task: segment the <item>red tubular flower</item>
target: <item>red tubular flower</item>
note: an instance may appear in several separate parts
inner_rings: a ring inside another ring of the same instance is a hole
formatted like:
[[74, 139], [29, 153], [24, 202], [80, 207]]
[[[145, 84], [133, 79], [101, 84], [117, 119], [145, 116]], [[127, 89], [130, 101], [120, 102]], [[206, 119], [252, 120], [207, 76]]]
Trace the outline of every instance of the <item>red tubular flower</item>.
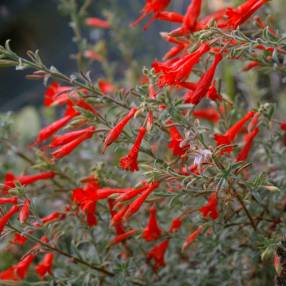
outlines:
[[164, 87], [166, 85], [178, 85], [182, 82], [185, 82], [189, 76], [192, 70], [193, 66], [197, 64], [202, 56], [209, 51], [210, 47], [206, 44], [203, 44], [194, 52], [186, 55], [180, 58], [168, 61], [163, 63], [155, 62], [152, 65], [156, 73], [160, 73], [158, 84], [160, 88]]
[[167, 60], [176, 56], [180, 53], [185, 49], [185, 46], [183, 45], [177, 45], [173, 47], [166, 53], [165, 54], [163, 57], [163, 60]]
[[167, 239], [154, 246], [147, 254], [147, 260], [148, 262], [153, 259], [154, 260], [154, 264], [153, 268], [156, 273], [160, 267], [164, 267], [165, 266], [165, 262], [164, 257], [166, 252], [169, 245], [169, 239]]
[[90, 203], [92, 201], [96, 200], [96, 195], [98, 187], [96, 188], [93, 189], [95, 190], [90, 189], [86, 189], [78, 188], [74, 189], [72, 195], [72, 200], [78, 204], [81, 205], [81, 208], [84, 208], [85, 205]]
[[87, 207], [85, 211], [87, 219], [87, 222], [88, 226], [92, 227], [93, 226], [97, 225], [97, 219], [95, 215], [96, 209], [96, 203], [94, 202], [87, 206]]
[[88, 131], [85, 132], [81, 135], [72, 141], [68, 143], [67, 143], [53, 152], [52, 153], [53, 158], [58, 159], [62, 158], [66, 156], [71, 153], [74, 149], [84, 141], [91, 138], [96, 130], [95, 127], [91, 127]]
[[25, 279], [26, 275], [27, 275], [28, 269], [35, 257], [34, 255], [30, 254], [24, 258], [17, 264], [10, 267], [6, 270], [0, 273], [0, 280], [5, 280], [17, 281]]
[[162, 11], [157, 14], [156, 19], [170, 22], [177, 23], [182, 23], [184, 18], [184, 16], [179, 13], [175, 12]]
[[193, 242], [199, 235], [201, 232], [203, 228], [203, 226], [199, 226], [196, 230], [189, 235], [184, 242], [182, 248], [182, 250], [184, 250], [190, 246]]
[[270, 0], [248, 0], [235, 9], [229, 8], [227, 9], [226, 13], [228, 17], [229, 18], [227, 22], [224, 26], [231, 27], [235, 29], [246, 21], [261, 7], [267, 2]]
[[75, 93], [72, 92], [72, 87], [68, 86], [61, 86], [56, 82], [54, 82], [50, 84], [46, 91], [44, 95], [44, 104], [45, 106], [58, 105], [65, 104], [69, 99], [71, 97], [75, 96]]
[[72, 118], [73, 117], [68, 115], [54, 122], [43, 129], [40, 132], [35, 142], [35, 144], [39, 144], [41, 143], [55, 133], [60, 129], [66, 125]]
[[125, 230], [122, 224], [123, 223], [117, 223], [115, 226], [115, 230], [117, 235], [119, 235], [125, 233]]
[[44, 224], [52, 222], [62, 218], [64, 215], [61, 213], [56, 211], [54, 212], [53, 212], [49, 215], [41, 219], [42, 223]]
[[133, 229], [127, 232], [125, 232], [116, 236], [111, 242], [111, 245], [117, 244], [129, 238], [134, 235], [137, 231], [137, 229]]
[[209, 197], [208, 200], [208, 202], [199, 209], [200, 212], [203, 217], [206, 218], [210, 217], [214, 220], [218, 218], [217, 203], [218, 205], [217, 198], [217, 194], [216, 192], [212, 192]]
[[29, 254], [16, 265], [12, 267], [19, 278], [24, 279], [26, 277], [28, 270], [29, 267], [35, 258], [35, 255]]
[[13, 238], [10, 242], [21, 246], [25, 244], [28, 239], [28, 238], [23, 235], [19, 234], [20, 233], [15, 233], [14, 237]]
[[187, 30], [183, 27], [185, 26], [180, 26], [180, 27], [173, 30], [168, 33], [170, 36], [175, 37], [180, 37], [187, 36], [189, 34]]
[[134, 116], [136, 113], [138, 109], [136, 108], [132, 108], [126, 116], [113, 128], [109, 131], [105, 139], [104, 143], [104, 147], [103, 152], [105, 152], [106, 148], [114, 142], [120, 135], [124, 128], [128, 123]]
[[96, 200], [102, 200], [106, 199], [112, 195], [117, 194], [127, 193], [132, 189], [128, 188], [121, 189], [113, 188], [100, 188], [102, 189], [98, 189], [96, 193]]
[[151, 207], [150, 210], [149, 222], [147, 226], [145, 228], [141, 236], [143, 238], [147, 241], [157, 240], [160, 236], [162, 232], [157, 222], [156, 213], [156, 209], [155, 207]]
[[218, 92], [215, 85], [216, 85], [216, 80], [214, 80], [212, 84], [208, 90], [207, 95], [208, 98], [214, 101], [221, 101], [222, 99], [222, 97]]
[[4, 186], [2, 190], [1, 190], [4, 195], [7, 195], [9, 190], [10, 189], [15, 187], [14, 181], [15, 179], [15, 175], [11, 172], [7, 172], [5, 175], [4, 182]]
[[159, 182], [153, 182], [149, 184], [147, 189], [136, 199], [129, 205], [123, 217], [123, 219], [127, 219], [132, 215], [138, 211], [144, 202], [147, 198], [152, 192], [155, 189], [159, 186]]
[[42, 278], [47, 274], [50, 274], [51, 276], [52, 272], [51, 269], [53, 264], [54, 258], [54, 254], [52, 253], [46, 253], [42, 261], [37, 265], [36, 264], [35, 269], [39, 276]]
[[[180, 156], [184, 155], [188, 147], [189, 146], [186, 146], [182, 147], [181, 144], [183, 140], [183, 138], [175, 126], [170, 126], [172, 127], [168, 127], [170, 135], [171, 140], [168, 146], [172, 151], [174, 156]], [[173, 122], [169, 120], [167, 123], [169, 124], [173, 124]]]
[[54, 82], [48, 88], [44, 96], [44, 103], [46, 106], [59, 105], [67, 104], [68, 108], [66, 112], [66, 116], [71, 115], [76, 115], [77, 113], [73, 108], [73, 106], [77, 106], [87, 110], [93, 113], [94, 114], [96, 114], [96, 110], [88, 103], [80, 97], [78, 93], [80, 93], [87, 94], [87, 90], [82, 88], [77, 90], [73, 90], [73, 88], [69, 86], [60, 86], [58, 83]]
[[15, 183], [16, 181], [24, 185], [28, 185], [35, 182], [42, 180], [46, 180], [54, 178], [55, 174], [53, 171], [46, 171], [48, 172], [44, 172], [33, 175], [25, 176], [20, 176], [15, 179]]
[[51, 171], [48, 172], [38, 173], [39, 174], [22, 176], [15, 177], [12, 173], [8, 173], [6, 177], [5, 178], [5, 184], [4, 193], [8, 191], [10, 189], [15, 187], [15, 183], [18, 182], [23, 185], [28, 185], [41, 180], [47, 180], [53, 178], [55, 175], [55, 173]]
[[259, 128], [255, 128], [253, 131], [246, 135], [244, 139], [245, 143], [244, 147], [241, 150], [237, 155], [236, 160], [239, 161], [245, 161], [247, 158], [249, 153], [252, 146], [253, 141], [257, 135], [259, 131]]
[[16, 281], [18, 279], [15, 273], [13, 268], [11, 267], [6, 270], [1, 272], [0, 273], [0, 280], [6, 281], [10, 280], [11, 281]]
[[112, 219], [111, 224], [115, 226], [116, 225], [120, 224], [122, 220], [124, 215], [126, 212], [128, 208], [128, 206], [123, 206], [113, 215]]
[[202, 0], [191, 0], [191, 2], [188, 7], [187, 10], [187, 11], [184, 17], [183, 26], [187, 31], [191, 31], [192, 32], [196, 26], [199, 15], [200, 15], [201, 9]]
[[6, 214], [0, 218], [0, 235], [1, 233], [11, 217], [16, 214], [19, 210], [19, 206], [15, 205], [13, 206], [12, 206]]
[[46, 127], [42, 129], [38, 135], [34, 144], [39, 144], [46, 140], [63, 127], [75, 116], [78, 114], [72, 107], [68, 107], [66, 113], [66, 115], [62, 118], [52, 123]]
[[179, 88], [185, 88], [190, 90], [193, 91], [195, 90], [197, 86], [196, 83], [190, 82], [180, 82], [177, 87], [177, 88], [181, 89]]
[[109, 29], [110, 27], [110, 23], [108, 21], [94, 17], [90, 17], [92, 18], [86, 18], [85, 23], [87, 26], [92, 27], [104, 29]]
[[87, 223], [90, 227], [95, 226], [97, 223], [97, 219], [95, 214], [96, 208], [96, 199], [97, 191], [99, 187], [97, 179], [92, 176], [88, 178], [87, 177], [86, 183], [84, 187], [84, 189], [75, 189], [73, 192], [72, 196], [72, 200], [78, 204], [79, 204], [81, 211], [86, 215]]
[[193, 116], [200, 119], [204, 119], [210, 121], [214, 123], [216, 123], [218, 122], [220, 118], [220, 114], [217, 112], [215, 108], [207, 108], [205, 109], [199, 109], [195, 110], [192, 112]]
[[99, 80], [98, 82], [98, 86], [101, 92], [104, 94], [114, 93], [116, 90], [115, 86], [113, 86], [111, 82], [104, 80]]
[[144, 7], [141, 12], [141, 16], [130, 25], [133, 26], [133, 27], [140, 23], [145, 17], [149, 15], [154, 14], [154, 15], [152, 18], [150, 23], [148, 23], [147, 23], [144, 28], [145, 30], [148, 26], [158, 15], [158, 14], [166, 9], [170, 3], [171, 0], [146, 0], [146, 3]]
[[[251, 111], [250, 111], [240, 120], [236, 123], [230, 128], [227, 131], [224, 135], [219, 134], [215, 134], [215, 136], [214, 138], [218, 146], [223, 145], [227, 145], [231, 144], [236, 137], [243, 126], [243, 125], [255, 115], [255, 112]], [[232, 148], [230, 147], [225, 149], [224, 148], [223, 152], [231, 152], [232, 150]]]
[[217, 66], [222, 59], [222, 55], [220, 54], [216, 54], [215, 57], [213, 64], [211, 65], [209, 69], [201, 78], [197, 84], [196, 89], [188, 94], [186, 98], [186, 102], [196, 105], [201, 101], [203, 97], [205, 97], [211, 85]]
[[174, 233], [181, 227], [182, 223], [183, 222], [181, 217], [177, 217], [173, 219], [171, 223], [171, 225], [168, 231], [170, 233]]
[[17, 204], [18, 202], [18, 198], [15, 196], [7, 198], [0, 197], [0, 205], [5, 204]]
[[54, 148], [59, 146], [64, 145], [76, 139], [82, 135], [86, 133], [94, 133], [95, 131], [95, 127], [91, 126], [84, 129], [70, 132], [58, 136], [54, 136], [50, 144], [49, 145], [50, 148]]
[[115, 205], [114, 200], [112, 199], [108, 199], [108, 203], [110, 212], [112, 218], [111, 225], [112, 225], [116, 228], [115, 229], [117, 236], [126, 233], [122, 224], [121, 220], [128, 206], [126, 206], [120, 205], [121, 209], [120, 209], [116, 212], [114, 211]]
[[137, 137], [133, 146], [129, 152], [127, 156], [122, 157], [120, 160], [120, 165], [122, 169], [131, 171], [132, 172], [137, 171], [139, 170], [138, 165], [137, 158], [138, 160], [138, 155], [140, 148], [140, 146], [142, 142], [146, 132], [147, 131], [145, 127], [140, 127]]
[[122, 202], [133, 199], [136, 196], [140, 194], [148, 188], [148, 186], [149, 185], [145, 184], [143, 186], [137, 189], [131, 189], [128, 191], [122, 194], [118, 197], [115, 200], [116, 203], [121, 202]]
[[29, 216], [30, 212], [30, 200], [28, 199], [27, 198], [24, 202], [24, 204], [19, 214], [19, 220], [22, 224], [25, 223]]
[[90, 104], [84, 100], [83, 99], [79, 99], [77, 100], [76, 100], [70, 103], [73, 105], [73, 106], [82, 108], [83, 109], [90, 112], [95, 115], [97, 114], [97, 112], [95, 108]]

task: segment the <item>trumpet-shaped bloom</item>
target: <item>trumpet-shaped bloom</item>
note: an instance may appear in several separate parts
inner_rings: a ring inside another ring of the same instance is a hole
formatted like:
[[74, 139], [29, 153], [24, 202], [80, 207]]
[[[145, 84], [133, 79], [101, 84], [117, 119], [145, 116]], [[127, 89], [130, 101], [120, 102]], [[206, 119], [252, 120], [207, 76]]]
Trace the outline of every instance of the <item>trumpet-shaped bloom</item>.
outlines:
[[211, 86], [216, 69], [219, 63], [222, 59], [222, 55], [218, 54], [215, 57], [213, 64], [212, 64], [207, 72], [202, 76], [198, 82], [194, 91], [189, 92], [186, 97], [186, 102], [196, 105], [207, 95], [208, 91]]
[[165, 266], [165, 258], [164, 260], [165, 254], [169, 245], [169, 239], [167, 239], [155, 245], [147, 254], [147, 260], [148, 262], [152, 260], [154, 260], [154, 264], [153, 268], [156, 273], [159, 269], [160, 268]]
[[47, 274], [52, 274], [52, 270], [51, 269], [53, 264], [54, 258], [54, 254], [52, 253], [46, 253], [42, 261], [37, 265], [36, 264], [35, 269], [39, 276], [42, 278]]
[[105, 139], [104, 143], [104, 147], [103, 152], [107, 149], [107, 147], [113, 143], [120, 135], [122, 132], [124, 128], [132, 118], [133, 118], [137, 111], [137, 108], [132, 108], [126, 116], [121, 120], [119, 122], [116, 126], [109, 131]]
[[[251, 119], [255, 114], [255, 112], [251, 111], [244, 116], [244, 117], [238, 121], [223, 134], [224, 135], [219, 134], [215, 134], [215, 136], [214, 138], [218, 146], [221, 145], [228, 145], [232, 143], [237, 136], [241, 129], [247, 121]], [[230, 147], [224, 149], [223, 152], [231, 152], [233, 149]]]
[[253, 142], [259, 131], [259, 128], [256, 128], [244, 137], [245, 144], [244, 146], [237, 155], [237, 158], [236, 156], [237, 161], [245, 161], [247, 158], [251, 149]]
[[141, 16], [136, 20], [132, 23], [132, 26], [136, 26], [138, 24], [146, 17], [153, 14], [153, 16], [150, 22], [145, 25], [145, 30], [151, 22], [157, 17], [159, 13], [163, 11], [167, 8], [171, 1], [172, 0], [146, 0], [145, 6], [144, 7], [141, 12]]
[[120, 160], [120, 164], [121, 168], [125, 170], [129, 170], [133, 172], [136, 171], [138, 171], [138, 162], [137, 162], [139, 150], [140, 150], [140, 146], [142, 142], [146, 132], [147, 131], [145, 127], [141, 127], [139, 130], [137, 137], [133, 146], [129, 152], [127, 156], [122, 157]]
[[214, 220], [218, 218], [217, 203], [218, 205], [217, 198], [217, 194], [216, 192], [212, 192], [208, 199], [208, 202], [199, 209], [200, 212], [203, 217], [206, 218], [210, 217]]
[[196, 230], [189, 235], [184, 242], [182, 248], [182, 250], [184, 250], [190, 246], [199, 235], [201, 232], [203, 228], [202, 226], [199, 226]]
[[145, 228], [141, 236], [142, 237], [147, 241], [150, 241], [155, 240], [159, 238], [162, 232], [162, 231], [158, 224], [156, 214], [156, 209], [155, 207], [151, 207], [150, 210], [149, 222]]

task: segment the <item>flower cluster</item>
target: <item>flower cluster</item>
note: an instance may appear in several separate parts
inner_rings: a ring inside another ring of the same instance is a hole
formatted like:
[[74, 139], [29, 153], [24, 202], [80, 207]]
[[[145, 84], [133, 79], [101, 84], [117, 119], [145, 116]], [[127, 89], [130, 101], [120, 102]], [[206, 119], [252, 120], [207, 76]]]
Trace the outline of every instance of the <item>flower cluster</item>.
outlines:
[[[41, 279], [46, 279], [61, 284], [71, 265], [67, 266], [64, 274], [57, 270], [62, 267], [61, 259], [65, 258], [73, 265], [81, 265], [92, 271], [77, 276], [90, 285], [110, 283], [124, 271], [126, 285], [154, 285], [162, 268], [170, 266], [167, 260], [176, 261], [169, 271], [188, 268], [196, 268], [200, 261], [193, 261], [188, 252], [189, 248], [201, 255], [204, 247], [214, 256], [223, 257], [225, 265], [235, 265], [224, 253], [232, 253], [243, 247], [253, 250], [258, 234], [266, 239], [272, 236], [271, 229], [276, 229], [281, 222], [281, 207], [269, 202], [270, 193], [278, 190], [275, 184], [283, 186], [285, 179], [280, 174], [281, 169], [269, 157], [277, 141], [284, 147], [283, 134], [286, 130], [286, 123], [274, 118], [270, 105], [262, 102], [254, 104], [249, 100], [243, 105], [238, 96], [234, 100], [224, 85], [223, 66], [255, 58], [241, 70], [243, 74], [267, 65], [274, 51], [280, 56], [286, 53], [284, 49], [276, 49], [261, 40], [257, 35], [268, 32], [275, 39], [280, 35], [271, 29], [258, 17], [252, 17], [268, 5], [268, 0], [244, 0], [240, 5], [209, 12], [202, 7], [208, 1], [192, 0], [184, 12], [170, 11], [172, 0], [147, 0], [140, 16], [127, 29], [140, 29], [139, 24], [147, 18], [146, 30], [153, 21], [163, 21], [176, 26], [172, 31], [160, 33], [163, 40], [172, 45], [161, 60], [153, 60], [150, 69], [144, 69], [144, 76], [139, 79], [140, 85], [128, 90], [113, 80], [99, 79], [95, 84], [88, 73], [68, 77], [53, 68], [47, 69], [34, 54], [31, 61], [19, 58], [24, 67], [37, 69], [29, 76], [34, 79], [53, 80], [44, 92], [43, 101], [46, 109], [57, 109], [62, 116], [40, 130], [37, 137], [29, 147], [34, 153], [33, 160], [17, 150], [19, 156], [33, 166], [25, 170], [26, 175], [14, 175], [11, 171], [5, 172], [0, 193], [0, 233], [8, 233], [9, 244], [28, 249], [18, 262], [0, 271], [0, 280], [24, 281], [29, 274], [29, 267]], [[97, 29], [107, 32], [114, 28], [112, 18], [87, 17], [83, 11], [89, 6], [87, 2], [80, 11], [79, 21], [85, 29]], [[80, 45], [79, 53], [91, 63], [96, 60], [104, 66], [106, 62], [96, 51]], [[0, 62], [5, 59], [16, 66], [19, 64], [9, 47], [0, 47]], [[224, 251], [217, 243], [228, 241], [236, 241]], [[247, 30], [252, 19], [258, 30], [253, 34]], [[264, 160], [271, 160], [270, 167], [265, 169], [258, 163]], [[244, 37], [234, 38], [241, 29], [248, 31]], [[270, 144], [265, 147], [260, 146], [266, 135]], [[245, 263], [252, 264], [246, 251]], [[217, 263], [210, 263], [216, 273]], [[191, 285], [201, 285], [199, 279]], [[241, 45], [241, 53], [234, 52]], [[101, 275], [97, 276], [92, 272], [100, 271]]]

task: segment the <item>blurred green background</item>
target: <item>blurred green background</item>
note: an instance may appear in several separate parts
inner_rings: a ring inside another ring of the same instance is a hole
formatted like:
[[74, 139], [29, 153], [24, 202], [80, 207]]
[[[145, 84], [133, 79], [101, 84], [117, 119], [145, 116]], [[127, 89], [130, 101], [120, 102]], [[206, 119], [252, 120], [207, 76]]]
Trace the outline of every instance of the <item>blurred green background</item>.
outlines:
[[[39, 49], [41, 57], [48, 66], [53, 65], [66, 73], [70, 73], [76, 71], [76, 64], [70, 55], [76, 52], [76, 47], [72, 41], [73, 34], [72, 30], [69, 26], [69, 18], [58, 11], [59, 0], [0, 0], [0, 44], [2, 45], [7, 39], [11, 39], [11, 45], [14, 50], [21, 55], [25, 55], [27, 50], [35, 50]], [[41, 82], [30, 81], [26, 80], [23, 72], [17, 72], [13, 69], [0, 69], [0, 111], [17, 110], [26, 105], [39, 105], [42, 101], [42, 95], [44, 88]], [[159, 31], [169, 30], [170, 25], [158, 22], [153, 24], [149, 30], [143, 33], [142, 26], [135, 29], [138, 32], [130, 31], [130, 35], [137, 38], [134, 42], [134, 47], [135, 53], [133, 58], [141, 64], [147, 66], [151, 63], [151, 59], [159, 57], [166, 51], [167, 45], [158, 36]], [[120, 29], [128, 35], [130, 29], [129, 24], [138, 17], [140, 9], [143, 7], [145, 1], [141, 0], [95, 0], [89, 12], [91, 16], [105, 17], [103, 15], [106, 10], [113, 12], [120, 22]], [[85, 36], [92, 42], [105, 38], [112, 37], [109, 32], [90, 30], [87, 29]], [[120, 60], [117, 46], [110, 44], [108, 47], [108, 59], [115, 61]], [[176, 0], [172, 2], [172, 8], [182, 12], [188, 1]], [[93, 74], [94, 78], [99, 77], [100, 73], [97, 66], [95, 65]]]

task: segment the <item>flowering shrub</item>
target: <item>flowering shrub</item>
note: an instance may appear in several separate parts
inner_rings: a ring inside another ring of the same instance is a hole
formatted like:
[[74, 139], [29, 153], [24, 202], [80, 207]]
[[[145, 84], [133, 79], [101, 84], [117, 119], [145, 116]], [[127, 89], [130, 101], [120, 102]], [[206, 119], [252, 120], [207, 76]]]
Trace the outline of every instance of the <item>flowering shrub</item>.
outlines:
[[[276, 268], [276, 283], [285, 286], [285, 242], [283, 238], [286, 182], [285, 171], [285, 138], [286, 124], [280, 116], [281, 106], [267, 99], [265, 90], [270, 91], [270, 85], [261, 86], [257, 80], [274, 72], [282, 76], [285, 69], [286, 42], [278, 27], [272, 27], [265, 16], [271, 9], [269, 0], [244, 0], [232, 6], [227, 6], [215, 11], [205, 7], [208, 1], [191, 0], [184, 14], [171, 10], [171, 0], [147, 0], [137, 20], [130, 19], [130, 26], [121, 29], [141, 29], [151, 29], [154, 21], [168, 21], [174, 29], [159, 35], [172, 46], [160, 60], [154, 60], [151, 67], [145, 68], [136, 86], [129, 88], [109, 74], [105, 52], [92, 46], [80, 35], [83, 29], [113, 30], [117, 23], [111, 12], [100, 18], [91, 16], [87, 13], [92, 1], [61, 0], [61, 7], [71, 18], [78, 46], [77, 60], [80, 71], [69, 76], [52, 67], [45, 65], [38, 53], [29, 51], [26, 57], [21, 57], [11, 50], [9, 42], [0, 47], [0, 66], [12, 66], [19, 70], [29, 70], [28, 79], [42, 80], [47, 87], [42, 101], [47, 110], [57, 110], [59, 115], [51, 122], [45, 124], [35, 139], [24, 148], [18, 144], [9, 117], [3, 115], [1, 121], [2, 180], [0, 201], [1, 209], [0, 227], [2, 252], [0, 279], [2, 285], [95, 285], [273, 285]], [[95, 61], [101, 64], [106, 77], [93, 80], [88, 70]], [[19, 159], [11, 159], [11, 153]]]

